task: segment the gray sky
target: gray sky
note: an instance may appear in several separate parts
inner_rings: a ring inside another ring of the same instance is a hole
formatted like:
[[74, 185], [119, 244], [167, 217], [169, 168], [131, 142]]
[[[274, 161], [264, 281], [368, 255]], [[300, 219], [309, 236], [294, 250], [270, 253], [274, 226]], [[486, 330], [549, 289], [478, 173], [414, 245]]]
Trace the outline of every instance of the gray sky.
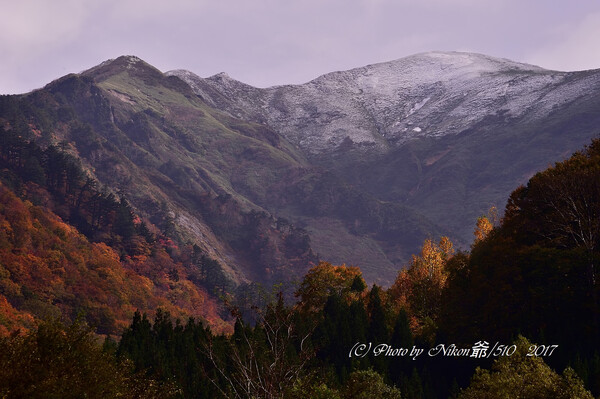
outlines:
[[290, 83], [302, 83], [328, 72], [353, 68], [432, 50], [472, 51], [538, 65], [549, 69], [572, 70], [600, 68], [600, 1], [594, 0], [221, 0], [0, 0], [0, 94], [28, 92], [66, 74], [85, 70], [105, 60], [123, 55], [136, 55], [163, 71], [174, 69], [187, 69], [203, 77], [224, 71], [234, 78], [259, 87]]

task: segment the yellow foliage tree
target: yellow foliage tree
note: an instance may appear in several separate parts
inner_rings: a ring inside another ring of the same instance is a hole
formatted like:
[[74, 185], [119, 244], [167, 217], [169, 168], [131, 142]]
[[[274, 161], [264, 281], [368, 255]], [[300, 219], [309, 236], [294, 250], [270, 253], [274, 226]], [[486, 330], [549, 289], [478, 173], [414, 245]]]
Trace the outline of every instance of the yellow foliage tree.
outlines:
[[434, 326], [440, 309], [441, 294], [447, 279], [446, 262], [456, 253], [450, 238], [443, 236], [437, 244], [431, 239], [425, 239], [419, 255], [413, 255], [410, 264], [399, 273], [395, 282], [389, 291], [389, 296], [394, 302], [396, 308], [404, 308], [410, 316], [411, 328], [415, 334], [424, 333], [428, 326]]
[[483, 215], [478, 218], [474, 232], [475, 239], [474, 244], [475, 244], [485, 239], [493, 229], [495, 225], [499, 224], [499, 219], [497, 209], [494, 205], [488, 211], [487, 215]]
[[344, 264], [339, 266], [333, 265], [328, 262], [321, 261], [319, 264], [311, 268], [305, 276], [296, 294], [301, 300], [301, 305], [304, 311], [312, 312], [316, 312], [323, 308], [329, 296], [335, 294], [345, 297], [349, 301], [356, 299], [366, 288], [366, 284], [358, 267], [348, 266]]

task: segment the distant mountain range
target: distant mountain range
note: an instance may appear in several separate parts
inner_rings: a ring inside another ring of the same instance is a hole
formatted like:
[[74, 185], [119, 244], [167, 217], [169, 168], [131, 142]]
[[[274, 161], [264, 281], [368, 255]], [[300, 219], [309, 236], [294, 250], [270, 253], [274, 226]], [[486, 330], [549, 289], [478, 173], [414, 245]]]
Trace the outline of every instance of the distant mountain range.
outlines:
[[510, 192], [549, 164], [564, 159], [600, 134], [600, 70], [564, 73], [477, 54], [435, 52], [325, 75], [305, 84], [258, 89], [220, 74], [205, 79], [183, 70], [163, 73], [132, 55], [110, 60], [80, 74], [66, 76], [37, 91], [19, 96], [4, 96], [0, 110], [0, 122], [8, 129], [18, 122], [13, 109], [19, 109], [39, 146], [60, 142], [67, 151], [79, 157], [89, 172], [110, 190], [123, 194], [137, 212], [179, 242], [194, 243], [218, 263], [233, 286], [252, 281], [268, 283], [302, 275], [311, 263], [320, 259], [360, 266], [368, 281], [388, 285], [425, 238], [447, 235], [461, 248], [469, 246], [476, 219], [492, 205], [502, 209]]

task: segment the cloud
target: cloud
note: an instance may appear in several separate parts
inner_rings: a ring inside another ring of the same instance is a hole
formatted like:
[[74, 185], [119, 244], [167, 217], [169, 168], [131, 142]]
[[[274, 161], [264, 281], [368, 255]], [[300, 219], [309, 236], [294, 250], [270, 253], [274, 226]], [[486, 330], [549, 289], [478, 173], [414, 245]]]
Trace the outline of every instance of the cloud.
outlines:
[[[559, 69], [580, 69], [600, 66], [593, 58], [600, 56], [595, 38], [599, 37], [600, 17], [589, 10], [598, 11], [597, 0], [580, 0], [571, 7], [547, 6], [548, 0], [521, 2], [514, 0], [234, 0], [84, 0], [19, 0], [5, 3], [0, 18], [0, 93], [22, 92], [42, 85], [69, 72], [79, 72], [109, 58], [125, 54], [137, 55], [162, 70], [186, 68], [204, 77], [224, 70], [239, 80], [259, 86], [304, 82], [324, 73], [395, 59], [424, 51], [466, 49]], [[563, 30], [549, 29], [562, 24]]]
[[64, 42], [68, 37], [72, 37], [82, 26], [88, 11], [85, 3], [77, 0], [58, 0], [50, 2], [42, 2], [31, 0], [21, 0], [23, 1], [5, 2], [0, 19], [0, 48], [10, 54], [25, 48], [38, 48], [60, 42]]
[[0, 93], [15, 93], [41, 86], [41, 83], [32, 83], [32, 76], [42, 79], [56, 78], [58, 73], [43, 70], [55, 66], [60, 61], [56, 59], [59, 50], [72, 43], [77, 41], [89, 18], [94, 12], [93, 3], [76, 0], [56, 0], [50, 1], [28, 0], [3, 2], [0, 18], [0, 53], [2, 57], [0, 64]]
[[566, 25], [555, 29], [554, 33], [555, 39], [547, 41], [551, 44], [545, 46], [540, 50], [534, 53], [528, 58], [527, 62], [549, 69], [569, 71], [592, 69], [600, 68], [600, 24], [600, 12], [586, 15], [577, 25]]

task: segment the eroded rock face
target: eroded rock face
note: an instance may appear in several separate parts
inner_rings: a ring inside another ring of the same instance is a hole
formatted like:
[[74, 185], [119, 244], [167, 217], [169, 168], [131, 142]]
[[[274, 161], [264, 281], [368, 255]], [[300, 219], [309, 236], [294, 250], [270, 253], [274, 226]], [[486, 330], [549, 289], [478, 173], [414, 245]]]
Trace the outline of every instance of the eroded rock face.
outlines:
[[329, 73], [305, 84], [258, 89], [234, 80], [222, 73], [203, 80], [189, 71], [172, 71], [168, 73], [184, 79], [205, 101], [238, 117], [268, 124], [308, 154], [327, 153], [345, 145], [383, 152], [419, 137], [439, 137], [460, 133], [483, 121], [487, 117], [500, 117], [506, 120], [514, 120], [518, 118], [544, 119], [552, 110], [585, 96], [600, 86], [600, 74], [587, 72], [570, 73], [545, 70], [538, 67], [478, 54], [433, 52], [416, 55], [385, 63], [377, 64], [342, 72]]

